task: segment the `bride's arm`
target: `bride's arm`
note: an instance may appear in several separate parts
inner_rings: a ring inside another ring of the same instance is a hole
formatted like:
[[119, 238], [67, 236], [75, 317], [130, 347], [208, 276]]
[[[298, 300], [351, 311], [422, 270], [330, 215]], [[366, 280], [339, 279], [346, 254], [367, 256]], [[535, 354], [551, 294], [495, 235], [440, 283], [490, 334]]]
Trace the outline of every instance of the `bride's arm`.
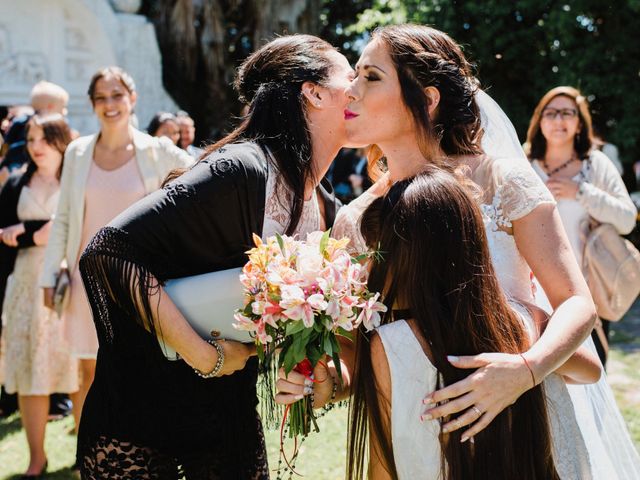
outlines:
[[[585, 346], [581, 346], [562, 366], [555, 370], [555, 373], [563, 376], [565, 382], [573, 384], [584, 384], [595, 383], [600, 379], [602, 372], [602, 366], [597, 355]], [[536, 341], [545, 330], [548, 324], [550, 317], [548, 313], [539, 307], [535, 305], [527, 303], [525, 306], [531, 315], [537, 329], [536, 337], [531, 341]]]
[[518, 399], [524, 392], [543, 381], [545, 377], [565, 364], [591, 332], [596, 316], [595, 308], [586, 284], [578, 266], [561, 223], [556, 207], [551, 204], [542, 204], [520, 219], [513, 221], [514, 236], [518, 249], [532, 269], [546, 293], [554, 310], [546, 329], [537, 342], [521, 356], [496, 353], [481, 354], [473, 357], [451, 357], [450, 362], [458, 368], [473, 368], [478, 370], [463, 380], [436, 392], [425, 399], [426, 404], [440, 403], [445, 400], [457, 399], [426, 411], [435, 419], [466, 410], [474, 406], [483, 414], [479, 419], [475, 414], [464, 415], [456, 425], [445, 425], [450, 430], [466, 426], [476, 420], [472, 427], [463, 434], [463, 438], [469, 438], [485, 428], [499, 413]]

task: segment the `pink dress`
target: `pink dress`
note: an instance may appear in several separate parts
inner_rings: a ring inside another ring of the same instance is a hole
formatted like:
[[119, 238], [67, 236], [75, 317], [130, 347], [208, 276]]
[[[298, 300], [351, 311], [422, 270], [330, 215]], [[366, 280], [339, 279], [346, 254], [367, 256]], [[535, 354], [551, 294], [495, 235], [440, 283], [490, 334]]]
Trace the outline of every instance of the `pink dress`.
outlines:
[[[108, 223], [120, 213], [137, 201], [145, 196], [144, 184], [135, 157], [115, 170], [103, 170], [93, 162], [86, 182], [84, 215], [80, 248], [78, 258], [97, 231]], [[79, 271], [78, 265], [70, 265], [71, 279], [68, 301], [62, 314], [66, 325], [66, 335], [73, 355], [81, 359], [95, 359], [97, 354], [98, 346], [97, 336], [89, 305]]]

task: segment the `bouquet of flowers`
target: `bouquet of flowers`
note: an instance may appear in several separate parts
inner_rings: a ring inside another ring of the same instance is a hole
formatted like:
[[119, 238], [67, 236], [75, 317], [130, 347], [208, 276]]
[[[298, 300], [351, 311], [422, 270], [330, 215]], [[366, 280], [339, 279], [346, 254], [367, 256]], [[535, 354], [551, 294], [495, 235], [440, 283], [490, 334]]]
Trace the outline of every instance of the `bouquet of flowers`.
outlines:
[[[293, 370], [298, 371], [311, 380], [314, 366], [328, 358], [333, 358], [340, 383], [342, 379], [340, 369], [338, 336], [351, 337], [350, 333], [361, 324], [369, 331], [380, 324], [380, 312], [386, 312], [386, 307], [378, 301], [380, 294], [369, 292], [366, 286], [368, 271], [361, 261], [368, 256], [351, 257], [346, 248], [350, 239], [332, 239], [327, 232], [311, 232], [305, 241], [278, 235], [263, 241], [254, 234], [255, 247], [248, 252], [249, 260], [240, 276], [246, 297], [245, 306], [235, 314], [234, 328], [249, 331], [255, 339], [259, 360], [275, 376], [279, 368], [283, 368], [287, 374]], [[306, 397], [290, 406], [288, 422], [290, 436], [308, 435], [312, 425], [318, 431], [310, 397]]]

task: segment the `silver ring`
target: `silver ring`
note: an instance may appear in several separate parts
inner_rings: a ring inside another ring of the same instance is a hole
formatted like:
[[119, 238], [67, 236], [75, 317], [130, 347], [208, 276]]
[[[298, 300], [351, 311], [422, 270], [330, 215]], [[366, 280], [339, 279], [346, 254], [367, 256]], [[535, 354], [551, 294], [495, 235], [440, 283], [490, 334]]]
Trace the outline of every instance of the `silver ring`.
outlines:
[[470, 408], [477, 413], [477, 418], [478, 418], [483, 415], [483, 413], [479, 408], [474, 405]]

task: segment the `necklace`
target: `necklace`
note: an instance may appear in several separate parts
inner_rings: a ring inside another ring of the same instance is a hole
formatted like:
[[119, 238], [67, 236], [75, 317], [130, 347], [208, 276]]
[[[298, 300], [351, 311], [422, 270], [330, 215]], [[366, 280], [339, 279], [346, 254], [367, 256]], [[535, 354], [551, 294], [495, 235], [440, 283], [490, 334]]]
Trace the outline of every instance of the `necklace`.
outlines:
[[555, 174], [564, 169], [569, 165], [575, 160], [575, 153], [574, 155], [573, 155], [566, 161], [557, 167], [551, 170], [545, 158], [542, 161], [543, 165], [548, 177], [550, 177]]

